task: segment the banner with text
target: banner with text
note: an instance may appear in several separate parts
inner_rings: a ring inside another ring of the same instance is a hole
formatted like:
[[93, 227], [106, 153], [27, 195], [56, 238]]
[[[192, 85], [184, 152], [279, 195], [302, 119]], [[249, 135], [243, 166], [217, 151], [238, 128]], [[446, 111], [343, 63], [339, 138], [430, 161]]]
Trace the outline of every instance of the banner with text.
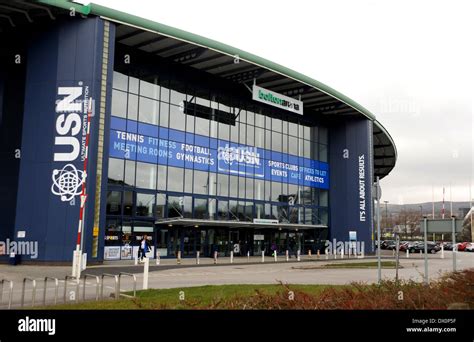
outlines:
[[125, 119], [112, 117], [110, 137], [110, 157], [134, 160], [150, 163], [192, 169], [244, 176], [271, 181], [285, 182], [324, 189], [329, 189], [329, 168], [327, 163], [287, 154], [199, 135]]

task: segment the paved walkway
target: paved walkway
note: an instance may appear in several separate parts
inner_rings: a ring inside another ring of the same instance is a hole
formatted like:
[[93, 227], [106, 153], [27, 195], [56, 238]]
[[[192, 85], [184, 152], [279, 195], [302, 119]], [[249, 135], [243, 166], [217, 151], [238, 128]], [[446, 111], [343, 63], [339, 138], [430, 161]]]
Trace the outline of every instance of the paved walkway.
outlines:
[[[326, 269], [318, 267], [328, 263], [375, 261], [374, 257], [364, 259], [326, 260], [324, 256], [317, 260], [315, 255], [310, 260], [306, 255], [300, 263], [293, 259], [287, 263], [283, 256], [278, 263], [270, 257], [265, 257], [265, 263], [261, 263], [261, 258], [235, 258], [233, 264], [228, 263], [228, 258], [220, 258], [215, 266], [212, 259], [201, 259], [201, 265], [196, 265], [194, 259], [183, 259], [181, 265], [177, 265], [175, 259], [162, 259], [161, 264], [157, 266], [153, 260], [150, 265], [149, 288], [181, 288], [204, 285], [243, 284], [273, 284], [281, 282], [295, 284], [347, 284], [354, 281], [359, 282], [373, 283], [377, 281], [377, 269]], [[26, 276], [37, 278], [36, 305], [41, 304], [43, 299], [44, 283], [42, 279], [46, 276], [59, 278], [59, 302], [63, 302], [64, 288], [64, 277], [70, 273], [71, 268], [63, 266], [36, 266], [22, 265], [16, 266], [0, 265], [0, 279], [8, 279], [14, 282], [13, 298], [12, 302], [16, 307], [21, 303], [22, 279]], [[142, 279], [143, 265], [135, 265], [130, 261], [89, 267], [84, 273], [99, 275], [106, 273], [119, 274], [119, 272], [129, 272], [135, 274], [137, 281], [137, 289], [142, 289]], [[411, 279], [417, 281], [422, 281], [424, 272], [424, 260], [422, 255], [411, 255], [410, 259], [401, 256], [400, 261], [403, 268], [399, 270], [400, 279]], [[452, 252], [445, 252], [445, 258], [441, 259], [439, 253], [435, 255], [429, 255], [429, 278], [433, 279], [452, 270]], [[457, 256], [458, 262], [458, 269], [474, 268], [474, 253], [459, 252]], [[94, 299], [96, 295], [96, 284], [94, 278], [88, 278], [86, 283], [86, 299]], [[115, 291], [113, 278], [104, 278], [104, 297], [108, 297]], [[75, 282], [68, 282], [66, 294], [66, 301], [70, 302], [76, 299]], [[132, 277], [123, 277], [121, 284], [121, 290], [131, 290], [133, 286]], [[50, 282], [47, 289], [46, 302], [51, 304], [55, 295], [54, 284]], [[25, 306], [31, 304], [33, 293], [30, 283], [26, 283]], [[395, 275], [395, 269], [382, 269], [383, 278], [393, 279]], [[8, 298], [7, 284], [6, 283], [1, 307], [5, 308]], [[390, 252], [385, 252], [384, 260], [394, 260]], [[82, 301], [83, 282], [80, 282], [80, 298]]]

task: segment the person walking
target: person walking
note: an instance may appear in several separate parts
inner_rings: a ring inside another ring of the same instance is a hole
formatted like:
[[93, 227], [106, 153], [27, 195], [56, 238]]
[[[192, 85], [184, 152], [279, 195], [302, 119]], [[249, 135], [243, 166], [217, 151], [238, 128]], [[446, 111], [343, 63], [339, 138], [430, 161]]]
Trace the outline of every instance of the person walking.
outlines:
[[148, 238], [147, 240], [147, 235], [144, 235], [140, 244], [139, 252], [140, 262], [143, 262], [143, 259], [146, 258], [146, 253], [149, 252], [150, 248]]

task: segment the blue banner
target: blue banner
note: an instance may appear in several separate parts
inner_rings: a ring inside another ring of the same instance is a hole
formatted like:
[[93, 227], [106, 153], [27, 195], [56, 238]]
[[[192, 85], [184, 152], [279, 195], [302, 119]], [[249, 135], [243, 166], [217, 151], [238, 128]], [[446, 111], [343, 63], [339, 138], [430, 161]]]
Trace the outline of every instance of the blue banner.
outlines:
[[287, 154], [199, 135], [125, 119], [112, 117], [110, 137], [110, 157], [134, 160], [144, 162], [198, 170], [237, 175], [272, 181], [284, 182], [325, 189], [329, 189], [329, 168], [327, 163]]

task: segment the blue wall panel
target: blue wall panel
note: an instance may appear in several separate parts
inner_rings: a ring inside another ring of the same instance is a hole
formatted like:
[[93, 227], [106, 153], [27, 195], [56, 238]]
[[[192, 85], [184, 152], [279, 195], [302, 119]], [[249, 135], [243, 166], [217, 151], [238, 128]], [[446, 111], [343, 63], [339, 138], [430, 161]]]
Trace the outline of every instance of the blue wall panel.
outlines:
[[[372, 145], [371, 141], [372, 131], [372, 124], [369, 120], [349, 118], [332, 125], [330, 132], [330, 151], [331, 171], [330, 180], [331, 184], [330, 191], [330, 209], [331, 213], [330, 232], [330, 238], [345, 242], [349, 240], [349, 231], [357, 231], [357, 241], [364, 241], [366, 253], [371, 251], [372, 211], [371, 187], [373, 182], [372, 157]], [[360, 177], [360, 157], [364, 158], [364, 179]], [[361, 196], [360, 190], [365, 189]], [[360, 184], [361, 179], [363, 184]]]
[[[22, 144], [22, 155], [19, 180], [19, 191], [16, 214], [15, 231], [26, 231], [25, 240], [39, 242], [39, 254], [37, 260], [46, 261], [71, 261], [76, 242], [80, 203], [80, 186], [73, 187], [73, 193], [66, 193], [65, 199], [54, 193], [65, 189], [59, 176], [64, 176], [63, 168], [81, 173], [83, 166], [82, 158], [84, 151], [82, 141], [85, 137], [82, 124], [87, 117], [87, 104], [90, 98], [95, 99], [95, 113], [99, 113], [100, 85], [102, 54], [103, 21], [98, 18], [90, 18], [86, 19], [74, 17], [57, 23], [46, 31], [38, 33], [28, 50], [27, 81], [25, 96], [25, 103]], [[87, 175], [87, 191], [89, 198], [85, 215], [85, 251], [90, 255], [95, 193], [98, 114], [91, 119], [91, 131], [89, 147], [89, 165]], [[68, 153], [73, 150], [71, 146], [55, 144], [55, 137], [68, 137], [71, 141], [77, 139], [79, 146], [78, 154], [67, 160], [61, 160], [60, 153]], [[81, 93], [74, 101], [78, 106], [70, 103], [68, 108], [56, 107], [58, 101], [66, 102], [70, 89], [61, 95], [59, 89], [65, 87], [72, 87]], [[76, 117], [78, 130], [74, 135], [75, 124], [68, 126], [66, 121]], [[56, 121], [63, 114], [65, 121]], [[59, 183], [53, 187], [53, 178]], [[63, 128], [66, 132], [59, 132], [58, 127]]]

